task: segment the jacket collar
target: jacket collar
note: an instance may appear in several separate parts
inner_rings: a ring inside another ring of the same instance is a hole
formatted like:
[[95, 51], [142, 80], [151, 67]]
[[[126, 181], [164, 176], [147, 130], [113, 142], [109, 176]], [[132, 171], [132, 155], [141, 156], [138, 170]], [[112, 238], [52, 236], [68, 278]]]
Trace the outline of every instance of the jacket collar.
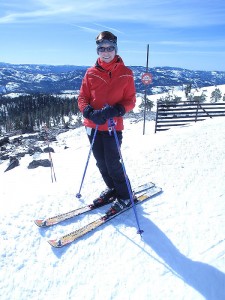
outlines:
[[102, 65], [99, 59], [98, 58], [95, 64], [95, 66], [98, 70], [99, 69], [103, 71], [107, 71], [105, 72], [111, 71], [116, 68], [118, 64], [123, 64], [123, 62], [120, 56], [118, 55], [116, 55], [114, 59], [115, 59], [115, 61], [112, 65], [112, 66], [111, 70], [106, 70]]

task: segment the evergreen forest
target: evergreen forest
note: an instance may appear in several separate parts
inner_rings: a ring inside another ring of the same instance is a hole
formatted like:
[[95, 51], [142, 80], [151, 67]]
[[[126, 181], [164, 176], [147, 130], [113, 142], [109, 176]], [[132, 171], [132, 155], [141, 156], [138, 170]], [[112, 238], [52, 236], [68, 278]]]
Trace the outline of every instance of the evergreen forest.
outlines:
[[61, 126], [65, 127], [70, 125], [73, 121], [74, 116], [77, 117], [77, 123], [81, 118], [80, 113], [78, 107], [77, 100], [76, 96], [70, 97], [47, 94], [34, 94], [32, 95], [21, 95], [17, 97], [13, 98], [7, 97], [1, 97], [0, 102], [0, 133], [5, 133], [19, 130], [23, 133], [30, 133], [40, 129], [44, 125], [49, 128]]

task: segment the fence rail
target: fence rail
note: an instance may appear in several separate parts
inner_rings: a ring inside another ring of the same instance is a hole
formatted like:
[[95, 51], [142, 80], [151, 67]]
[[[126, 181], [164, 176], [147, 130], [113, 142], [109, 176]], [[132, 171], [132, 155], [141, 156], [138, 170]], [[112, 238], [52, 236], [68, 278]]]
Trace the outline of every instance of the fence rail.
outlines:
[[186, 125], [191, 122], [202, 121], [209, 117], [211, 118], [221, 116], [225, 116], [225, 103], [202, 103], [194, 101], [187, 101], [176, 103], [178, 102], [172, 102], [164, 103], [166, 102], [157, 101], [157, 106], [155, 126], [155, 133], [158, 131], [162, 131], [167, 130], [171, 127], [176, 126], [182, 126]]

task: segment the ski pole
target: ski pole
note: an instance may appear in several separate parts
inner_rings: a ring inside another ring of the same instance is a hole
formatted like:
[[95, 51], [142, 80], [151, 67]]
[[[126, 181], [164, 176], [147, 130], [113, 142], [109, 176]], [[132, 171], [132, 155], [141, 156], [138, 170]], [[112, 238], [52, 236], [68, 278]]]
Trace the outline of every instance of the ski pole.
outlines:
[[44, 127], [46, 134], [46, 139], [48, 147], [48, 151], [50, 164], [51, 168], [51, 179], [53, 183], [54, 179], [56, 183], [56, 176], [55, 174], [53, 162], [50, 149], [50, 144], [48, 136], [48, 129], [46, 124], [42, 127]]
[[82, 178], [80, 186], [79, 191], [76, 195], [77, 198], [81, 198], [81, 196], [82, 196], [80, 192], [81, 192], [81, 190], [83, 183], [86, 173], [87, 169], [91, 154], [92, 150], [96, 135], [98, 129], [98, 125], [96, 125], [95, 131], [93, 137], [90, 148], [88, 156], [85, 167]]
[[128, 189], [129, 194], [132, 205], [138, 229], [137, 233], [141, 235], [144, 231], [140, 229], [140, 226], [137, 213], [135, 204], [134, 203], [132, 191], [130, 183], [128, 179], [127, 173], [125, 167], [125, 166], [120, 148], [118, 137], [116, 132], [114, 120], [112, 118], [108, 120], [109, 133], [113, 130], [114, 135], [117, 147], [119, 153], [120, 159], [122, 165], [125, 178], [127, 187]]

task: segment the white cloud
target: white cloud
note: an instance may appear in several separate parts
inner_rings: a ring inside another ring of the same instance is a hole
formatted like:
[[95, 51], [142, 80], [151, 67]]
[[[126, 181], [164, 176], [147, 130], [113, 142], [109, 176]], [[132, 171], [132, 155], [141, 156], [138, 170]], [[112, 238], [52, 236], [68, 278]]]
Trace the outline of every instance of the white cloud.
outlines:
[[131, 21], [137, 23], [155, 24], [160, 27], [166, 26], [169, 27], [185, 27], [200, 26], [225, 24], [225, 8], [223, 2], [218, 0], [213, 2], [200, 0], [197, 2], [193, 0], [174, 1], [174, 0], [167, 1], [157, 0], [146, 1], [142, 0], [139, 1], [135, 0], [116, 0], [112, 1], [100, 0], [81, 1], [75, 0], [26, 0], [22, 1], [12, 0], [8, 3], [0, 4], [0, 8], [1, 14], [0, 19], [0, 23], [34, 22], [39, 20], [46, 21], [53, 19], [54, 21], [87, 22], [120, 21]]

